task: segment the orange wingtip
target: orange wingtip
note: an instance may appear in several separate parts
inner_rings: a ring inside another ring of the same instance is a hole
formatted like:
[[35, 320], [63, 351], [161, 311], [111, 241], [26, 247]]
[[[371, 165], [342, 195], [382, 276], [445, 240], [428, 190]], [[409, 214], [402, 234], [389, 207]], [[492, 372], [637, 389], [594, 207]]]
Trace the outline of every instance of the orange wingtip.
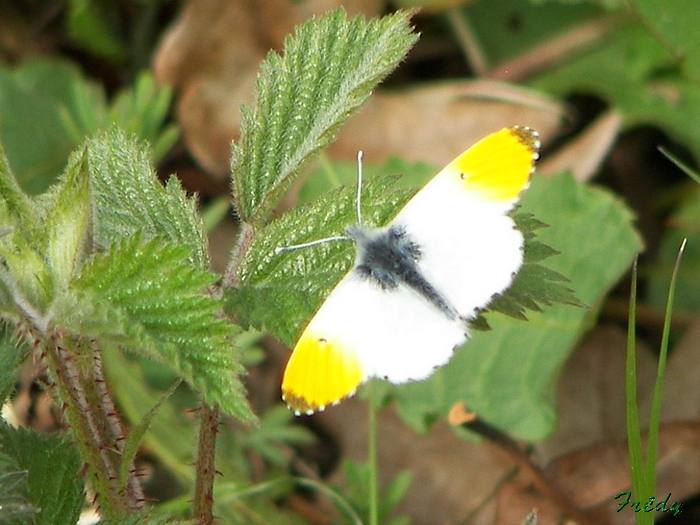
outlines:
[[336, 404], [344, 398], [353, 395], [364, 379], [362, 368], [355, 352], [337, 341], [330, 341], [321, 336], [305, 332], [300, 339], [293, 351], [285, 370], [282, 385], [282, 396], [289, 407], [296, 415], [313, 413], [324, 410], [326, 406]]
[[534, 169], [534, 163], [539, 157], [540, 140], [537, 132], [527, 127], [517, 126], [509, 128], [505, 128], [486, 137], [472, 146], [449, 164], [445, 170], [456, 170], [469, 189], [479, 191], [488, 199], [506, 201], [516, 199], [522, 191], [526, 189]]

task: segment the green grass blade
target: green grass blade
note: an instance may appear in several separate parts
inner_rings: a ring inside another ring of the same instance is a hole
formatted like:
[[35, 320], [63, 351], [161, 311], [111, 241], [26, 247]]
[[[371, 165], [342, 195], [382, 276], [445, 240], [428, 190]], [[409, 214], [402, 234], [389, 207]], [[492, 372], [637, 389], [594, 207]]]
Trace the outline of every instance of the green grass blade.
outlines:
[[686, 245], [685, 239], [679, 248], [670, 283], [662, 336], [656, 382], [653, 397], [649, 429], [647, 448], [646, 480], [649, 494], [653, 495], [655, 488], [656, 458], [657, 454], [662, 392], [669, 342], [669, 337], [678, 270], [680, 265], [680, 261]]
[[635, 258], [632, 271], [632, 277], [628, 323], [626, 371], [626, 408], [628, 444], [633, 493], [642, 497], [647, 491], [645, 484], [645, 471], [642, 454], [641, 435], [637, 405], [636, 364], [636, 355], [635, 351], [636, 339], [635, 327], [636, 321], [637, 277], [637, 258]]
[[697, 183], [700, 184], [700, 174], [694, 170], [687, 164], [682, 161], [676, 156], [674, 155], [664, 147], [659, 147], [658, 150], [674, 164]]

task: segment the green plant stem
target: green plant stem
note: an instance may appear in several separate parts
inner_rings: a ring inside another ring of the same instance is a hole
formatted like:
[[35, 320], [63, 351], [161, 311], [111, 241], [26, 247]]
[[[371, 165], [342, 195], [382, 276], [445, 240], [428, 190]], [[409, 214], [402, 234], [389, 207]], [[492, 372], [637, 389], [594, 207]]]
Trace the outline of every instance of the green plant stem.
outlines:
[[130, 476], [125, 491], [121, 490], [119, 482], [119, 472], [124, 439], [121, 423], [102, 376], [101, 361], [99, 349], [89, 341], [75, 340], [61, 331], [55, 331], [47, 341], [37, 338], [60, 404], [65, 418], [70, 426], [85, 464], [86, 474], [95, 495], [95, 501], [105, 519], [119, 519], [143, 509], [144, 498], [134, 470], [130, 468]]
[[377, 431], [377, 409], [372, 395], [370, 396], [369, 403], [368, 442], [368, 455], [369, 477], [368, 483], [369, 491], [369, 525], [378, 525], [379, 520], [378, 513], [378, 485], [377, 481], [378, 475]]
[[239, 278], [237, 274], [238, 269], [255, 236], [255, 230], [253, 226], [247, 223], [241, 223], [241, 231], [239, 235], [237, 243], [232, 253], [230, 262], [224, 275], [223, 282], [223, 287], [237, 287], [239, 284]]
[[216, 439], [219, 422], [219, 407], [217, 403], [212, 406], [203, 403], [200, 409], [200, 429], [199, 433], [193, 508], [194, 516], [197, 521], [198, 525], [212, 525], [214, 521], [213, 509], [214, 497], [214, 483], [216, 472], [215, 458], [216, 446]]
[[135, 500], [141, 503], [145, 501], [142, 487], [137, 477], [137, 473], [133, 458], [127, 460], [124, 455], [126, 440], [126, 436], [119, 416], [109, 391], [104, 372], [102, 353], [97, 345], [96, 341], [90, 341], [93, 359], [93, 368], [94, 382], [106, 416], [108, 427], [115, 444], [120, 457], [120, 473], [125, 467], [124, 463], [128, 461], [128, 466], [126, 466], [126, 477], [120, 474], [120, 479], [125, 479], [126, 485], [120, 485], [120, 490], [126, 489], [127, 493], [132, 495]]

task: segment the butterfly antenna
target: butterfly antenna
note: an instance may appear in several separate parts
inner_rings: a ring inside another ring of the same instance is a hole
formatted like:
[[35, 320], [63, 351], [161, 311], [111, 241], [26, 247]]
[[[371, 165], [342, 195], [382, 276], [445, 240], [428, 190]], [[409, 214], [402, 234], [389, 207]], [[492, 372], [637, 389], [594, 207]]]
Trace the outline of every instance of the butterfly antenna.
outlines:
[[363, 151], [359, 150], [357, 155], [358, 173], [358, 184], [356, 204], [357, 218], [357, 222], [359, 226], [362, 222], [361, 217], [361, 192], [362, 188], [363, 168]]
[[[349, 236], [335, 236], [299, 244], [276, 248], [274, 252], [275, 255], [301, 249], [310, 247], [329, 242], [352, 240]], [[360, 150], [357, 155], [358, 171], [358, 185], [356, 203], [357, 222], [361, 225], [361, 194], [363, 170], [363, 152]]]
[[295, 245], [279, 247], [274, 250], [275, 255], [287, 252], [310, 247], [321, 244], [329, 242], [341, 241], [346, 240], [352, 240], [346, 236], [336, 236], [332, 237], [329, 237]]

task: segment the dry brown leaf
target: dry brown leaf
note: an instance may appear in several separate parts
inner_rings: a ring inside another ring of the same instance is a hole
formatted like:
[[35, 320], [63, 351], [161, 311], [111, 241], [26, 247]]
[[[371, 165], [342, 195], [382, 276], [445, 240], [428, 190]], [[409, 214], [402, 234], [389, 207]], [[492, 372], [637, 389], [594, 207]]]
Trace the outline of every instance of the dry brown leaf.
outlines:
[[238, 137], [241, 104], [252, 104], [254, 81], [259, 64], [271, 49], [280, 49], [284, 38], [293, 31], [294, 26], [313, 16], [343, 5], [349, 14], [364, 13], [371, 16], [379, 13], [383, 5], [382, 0], [310, 0], [303, 2], [281, 2], [274, 0], [251, 2], [243, 0], [190, 0], [176, 23], [164, 37], [155, 56], [153, 68], [158, 82], [172, 85], [178, 97], [177, 112], [184, 138], [192, 154], [209, 173], [218, 178], [226, 178], [229, 172], [230, 143]]
[[[558, 383], [557, 398], [557, 413], [559, 417], [555, 431], [547, 440], [537, 445], [536, 450], [542, 464], [546, 464], [554, 458], [601, 443], [621, 440], [626, 437], [625, 414], [625, 362], [626, 332], [614, 326], [599, 326], [585, 338], [567, 362]], [[649, 348], [638, 345], [637, 353], [638, 402], [642, 425], [647, 425], [656, 370], [656, 360]]]
[[349, 120], [328, 152], [335, 157], [351, 159], [362, 149], [368, 161], [382, 162], [390, 156], [399, 156], [410, 161], [427, 161], [439, 166], [444, 165], [469, 146], [490, 133], [510, 125], [525, 125], [538, 130], [544, 143], [556, 134], [567, 117], [566, 106], [560, 102], [525, 89], [499, 82], [477, 80], [444, 82], [390, 93], [376, 93], [355, 117]]
[[[560, 493], [567, 495], [570, 502], [580, 509], [596, 509], [602, 523], [622, 524], [634, 524], [634, 512], [629, 508], [621, 508], [621, 499], [614, 499], [621, 492], [631, 490], [627, 440], [614, 443], [599, 444], [559, 459], [549, 466], [546, 473]], [[700, 423], [674, 423], [661, 426], [660, 430], [657, 469], [656, 498], [662, 500], [670, 493], [669, 506], [698, 492], [700, 488]], [[632, 493], [631, 500], [637, 501]]]
[[[224, 179], [229, 173], [230, 142], [236, 139], [240, 122], [240, 105], [252, 103], [254, 80], [258, 65], [269, 49], [278, 49], [296, 24], [337, 4], [327, 1], [292, 3], [267, 1], [256, 3], [221, 0], [193, 0], [187, 5], [178, 22], [165, 37], [156, 56], [154, 67], [159, 82], [172, 84], [179, 95], [177, 113], [188, 147], [201, 165], [214, 176]], [[392, 155], [415, 161], [422, 160], [442, 165], [474, 142], [493, 131], [514, 124], [527, 125], [540, 131], [544, 141], [555, 134], [567, 116], [565, 104], [530, 91], [496, 81], [446, 82], [393, 93], [378, 93], [343, 129], [329, 153], [338, 158], [354, 159], [358, 150], [363, 149], [369, 161], [381, 161]], [[368, 0], [358, 0], [352, 3], [342, 2], [350, 13], [362, 11], [370, 16], [379, 12], [382, 2]]]
[[[427, 435], [418, 435], [402, 423], [391, 408], [380, 412], [378, 425], [380, 486], [385, 486], [400, 470], [409, 469], [412, 475], [412, 483], [407, 495], [397, 510], [397, 514], [411, 516], [413, 525], [442, 523], [459, 523], [494, 494], [499, 485], [512, 469], [512, 461], [502, 454], [487, 447], [467, 442], [459, 438], [443, 423], [437, 423]], [[316, 420], [329, 430], [339, 440], [342, 455], [361, 461], [367, 460], [367, 405], [356, 399], [350, 399], [315, 416]], [[340, 482], [340, 473], [336, 473], [334, 481]]]

